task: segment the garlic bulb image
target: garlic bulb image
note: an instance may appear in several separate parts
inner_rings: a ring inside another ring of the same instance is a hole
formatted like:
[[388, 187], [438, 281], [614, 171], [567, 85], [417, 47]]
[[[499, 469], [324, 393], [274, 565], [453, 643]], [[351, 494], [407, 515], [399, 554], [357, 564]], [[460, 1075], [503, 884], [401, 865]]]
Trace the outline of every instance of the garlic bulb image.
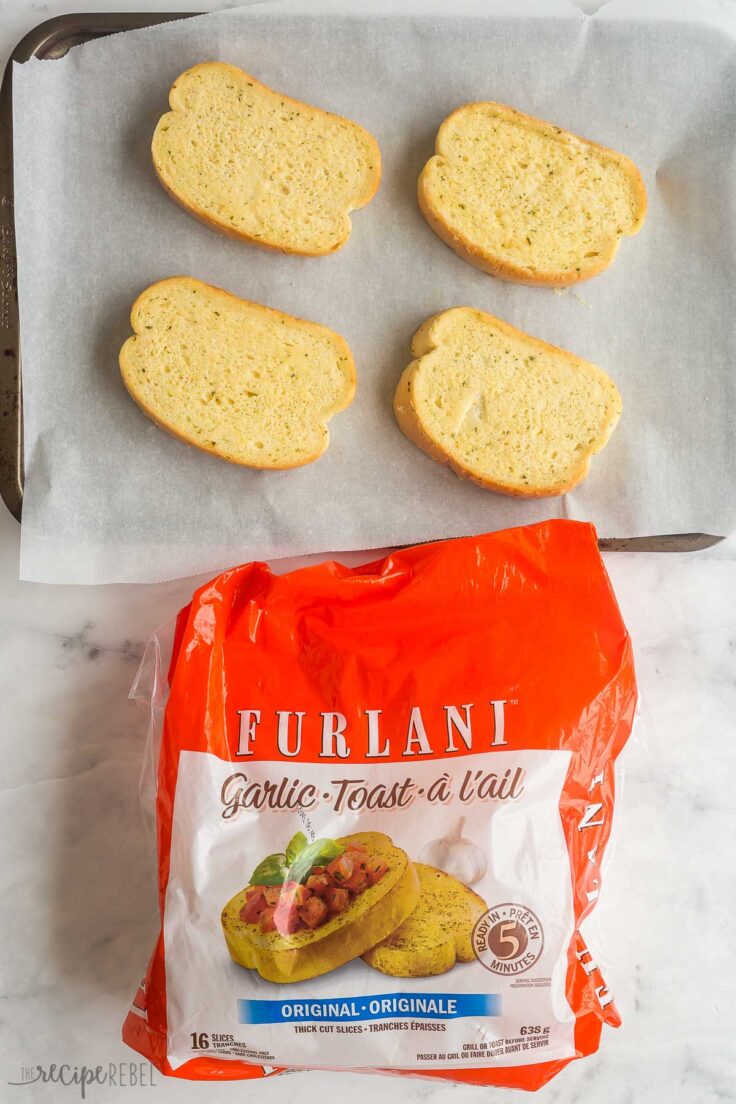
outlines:
[[470, 887], [480, 881], [487, 871], [487, 858], [483, 850], [462, 835], [465, 817], [460, 819], [446, 837], [430, 841], [424, 845], [419, 856], [419, 861], [428, 865], [436, 867], [453, 876]]

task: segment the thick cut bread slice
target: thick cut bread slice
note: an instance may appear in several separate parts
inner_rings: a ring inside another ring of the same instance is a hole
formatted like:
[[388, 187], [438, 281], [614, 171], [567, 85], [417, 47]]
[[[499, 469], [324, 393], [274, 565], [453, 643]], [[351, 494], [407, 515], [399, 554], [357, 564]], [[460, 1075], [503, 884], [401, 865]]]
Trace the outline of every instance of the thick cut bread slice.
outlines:
[[356, 123], [275, 92], [235, 66], [213, 61], [189, 69], [176, 80], [170, 91], [170, 111], [159, 120], [152, 141], [153, 164], [163, 186], [185, 209], [214, 228], [244, 240], [287, 252], [314, 255], [331, 253], [346, 243], [351, 231], [350, 211], [368, 203], [378, 189], [381, 173], [380, 151], [374, 137]]
[[246, 890], [241, 891], [225, 905], [221, 915], [222, 928], [230, 955], [239, 965], [255, 970], [267, 980], [277, 983], [293, 983], [309, 979], [331, 971], [360, 956], [370, 947], [382, 940], [403, 923], [417, 905], [420, 889], [417, 873], [406, 852], [394, 845], [390, 838], [382, 833], [366, 832], [343, 837], [338, 842], [347, 845], [352, 842], [361, 844], [371, 856], [387, 862], [388, 870], [378, 883], [368, 887], [343, 911], [312, 931], [306, 930], [284, 937], [278, 931], [263, 933], [257, 924], [246, 923], [239, 914], [246, 900]]
[[535, 338], [482, 311], [469, 308], [454, 308], [430, 318], [415, 335], [411, 349], [415, 358], [404, 371], [395, 394], [394, 410], [401, 429], [416, 445], [439, 462], [448, 464], [457, 474], [493, 490], [512, 495], [537, 497], [561, 494], [582, 481], [588, 473], [591, 456], [605, 447], [621, 413], [621, 399], [614, 383], [599, 367]]
[[386, 939], [363, 955], [364, 961], [380, 972], [396, 977], [424, 977], [445, 973], [458, 962], [468, 962], [474, 959], [471, 938], [475, 922], [486, 910], [487, 906], [484, 900], [456, 878], [434, 867], [419, 863], [414, 863], [419, 879], [420, 895], [418, 904], [407, 920]]
[[492, 275], [511, 281], [545, 286], [566, 286], [600, 273], [612, 262], [622, 236], [636, 234], [644, 222], [647, 204], [645, 187], [636, 165], [625, 156], [499, 103], [476, 103], [459, 108], [442, 123], [436, 139], [436, 153], [426, 165], [418, 180], [419, 205], [434, 231], [464, 259]]
[[355, 389], [355, 369], [350, 349], [342, 337], [326, 327], [239, 298], [227, 292], [189, 277], [173, 277], [152, 285], [136, 299], [130, 315], [134, 333], [124, 344], [119, 355], [122, 377], [132, 397], [157, 424], [188, 443], [237, 464], [258, 468], [290, 468], [306, 464], [320, 457], [329, 445], [328, 420], [351, 403]]

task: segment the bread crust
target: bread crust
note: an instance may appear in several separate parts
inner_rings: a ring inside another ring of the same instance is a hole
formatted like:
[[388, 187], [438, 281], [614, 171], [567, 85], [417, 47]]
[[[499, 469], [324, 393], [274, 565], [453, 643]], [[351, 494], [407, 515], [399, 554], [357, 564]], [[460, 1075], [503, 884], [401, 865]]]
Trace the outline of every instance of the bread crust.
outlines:
[[347, 408], [354, 398], [357, 381], [355, 365], [351, 350], [343, 337], [327, 327], [309, 320], [301, 319], [270, 307], [241, 298], [223, 289], [187, 276], [172, 276], [156, 282], [145, 289], [136, 298], [131, 308], [130, 321], [134, 337], [140, 336], [139, 316], [147, 296], [152, 292], [163, 288], [167, 285], [182, 283], [206, 287], [208, 291], [223, 299], [242, 304], [290, 321], [297, 321], [306, 326], [322, 332], [327, 332], [346, 358], [346, 391], [344, 400], [334, 405], [324, 417], [323, 430], [323, 447], [312, 455], [291, 464], [247, 463], [228, 456], [215, 447], [208, 446], [181, 433], [176, 427], [157, 416], [138, 393], [128, 370], [127, 358], [132, 338], [128, 338], [121, 348], [119, 355], [119, 366], [123, 382], [131, 397], [151, 421], [171, 436], [189, 445], [235, 465], [260, 470], [289, 470], [307, 465], [322, 457], [329, 446], [330, 438], [327, 422], [336, 414]]
[[[183, 72], [174, 82], [169, 93], [170, 110], [159, 119], [151, 141], [151, 157], [158, 180], [168, 195], [185, 211], [209, 227], [231, 238], [259, 246], [270, 251], [292, 255], [309, 256], [326, 256], [338, 251], [345, 245], [351, 234], [352, 228], [350, 213], [367, 205], [375, 195], [381, 182], [382, 166], [380, 147], [374, 136], [362, 126], [347, 118], [303, 102], [273, 89], [238, 67], [224, 62], [201, 62]], [[276, 245], [237, 229], [214, 218], [202, 208], [189, 202], [178, 193], [173, 183], [156, 161], [155, 144], [160, 129], [170, 115], [183, 110], [178, 97], [178, 85], [184, 78], [200, 69], [214, 67], [236, 74], [238, 79], [245, 77], [255, 86], [301, 108], [307, 107], [311, 110], [326, 117], [347, 123], [364, 133], [372, 145], [375, 171], [369, 187], [344, 213], [343, 236], [328, 248], [311, 250], [294, 248], [284, 245]]]
[[[452, 311], [467, 311], [484, 318], [512, 339], [521, 337], [528, 341], [530, 336], [506, 322], [481, 310], [460, 307], [438, 313], [426, 321], [415, 334], [412, 343], [413, 359], [403, 372], [396, 390], [394, 400], [394, 414], [401, 430], [416, 446], [437, 462], [448, 467], [458, 476], [486, 489], [512, 497], [531, 498], [557, 497], [571, 490], [585, 479], [590, 469], [592, 457], [606, 445], [620, 417], [620, 409], [603, 429], [599, 436], [581, 460], [580, 465], [568, 480], [543, 487], [521, 487], [495, 481], [481, 474], [448, 453], [425, 429], [413, 400], [413, 383], [420, 369], [423, 357], [440, 347], [441, 342], [435, 340], [435, 330], [439, 322]], [[567, 351], [537, 338], [531, 338], [539, 347], [574, 362], [579, 359]]]
[[[533, 272], [503, 260], [483, 248], [460, 232], [452, 229], [442, 215], [433, 205], [427, 189], [427, 178], [433, 157], [425, 165], [418, 179], [417, 190], [418, 203], [423, 215], [438, 237], [464, 260], [488, 274], [504, 281], [534, 286], [559, 288], [573, 286], [602, 273], [614, 261], [621, 238], [612, 239], [609, 249], [602, 255], [598, 263], [580, 272]], [[481, 101], [462, 105], [453, 111], [441, 124], [436, 137], [434, 157], [443, 157], [440, 151], [444, 131], [458, 115], [473, 107], [489, 107], [509, 117], [549, 132], [549, 136], [558, 139], [561, 135], [603, 152], [626, 172], [637, 198], [637, 216], [633, 226], [621, 236], [632, 236], [638, 233], [645, 220], [647, 209], [647, 195], [642, 176], [634, 162], [621, 153], [503, 104], [491, 101]]]

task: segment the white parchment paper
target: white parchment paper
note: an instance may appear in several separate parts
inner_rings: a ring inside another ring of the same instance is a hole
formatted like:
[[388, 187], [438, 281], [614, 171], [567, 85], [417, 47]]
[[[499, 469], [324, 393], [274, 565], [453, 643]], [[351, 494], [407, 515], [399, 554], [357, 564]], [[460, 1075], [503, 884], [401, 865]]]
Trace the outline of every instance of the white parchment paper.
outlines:
[[[735, 230], [736, 28], [717, 6], [611, 2], [590, 18], [568, 3], [351, 5], [323, 0], [321, 11], [286, 0], [119, 35], [75, 48], [62, 60], [27, 63], [14, 69], [15, 182], [24, 395], [26, 480], [20, 572], [25, 579], [71, 582], [152, 581], [215, 569], [249, 559], [382, 546], [489, 530], [557, 515], [590, 519], [605, 538], [696, 531], [724, 534], [736, 526]], [[348, 338], [360, 379], [353, 406], [331, 422], [332, 446], [319, 462], [293, 472], [266, 473], [233, 467], [166, 436], [150, 423], [127, 395], [116, 367], [132, 301], [151, 281], [187, 273], [253, 300], [329, 325]], [[151, 166], [148, 143], [172, 82], [183, 69], [204, 59], [226, 59], [295, 97], [350, 116], [374, 132], [383, 150], [384, 178], [376, 200], [353, 216], [353, 235], [344, 250], [327, 258], [286, 257], [226, 239], [190, 218], [163, 193]], [[642, 170], [651, 200], [647, 223], [638, 238], [624, 239], [614, 266], [595, 279], [563, 293], [504, 284], [465, 264], [432, 233], [416, 207], [415, 186], [441, 120], [464, 101], [501, 100], [630, 154]], [[498, 496], [461, 481], [417, 450], [397, 429], [390, 404], [414, 332], [429, 315], [455, 305], [474, 305], [603, 366], [617, 381], [625, 406], [619, 427], [585, 483], [566, 498], [527, 502]]]

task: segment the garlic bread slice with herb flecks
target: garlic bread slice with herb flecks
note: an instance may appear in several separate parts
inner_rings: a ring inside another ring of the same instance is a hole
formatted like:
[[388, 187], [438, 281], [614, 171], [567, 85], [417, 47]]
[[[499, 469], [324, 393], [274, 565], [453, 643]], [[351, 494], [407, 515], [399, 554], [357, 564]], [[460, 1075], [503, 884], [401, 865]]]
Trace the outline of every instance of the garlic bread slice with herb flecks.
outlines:
[[474, 957], [471, 938], [475, 923], [486, 910], [487, 904], [479, 895], [455, 878], [441, 870], [421, 863], [414, 863], [419, 878], [420, 894], [418, 903], [408, 919], [382, 942], [363, 954], [364, 961], [378, 971], [394, 977], [424, 977], [438, 975], [448, 971], [458, 962], [470, 962]]
[[328, 328], [243, 299], [190, 277], [172, 277], [152, 285], [137, 298], [131, 312], [132, 334], [120, 351], [120, 367], [124, 383], [133, 398], [157, 424], [182, 440], [233, 463], [256, 468], [284, 469], [304, 465], [323, 455], [329, 444], [328, 420], [351, 403], [356, 387], [353, 357], [345, 340]]
[[493, 276], [514, 282], [561, 287], [598, 275], [613, 261], [622, 237], [636, 234], [643, 224], [647, 206], [646, 189], [636, 165], [626, 156], [499, 103], [487, 102], [462, 106], [444, 120], [437, 134], [435, 155], [426, 163], [418, 182], [418, 201], [425, 216], [439, 237], [465, 260]]
[[235, 237], [283, 252], [316, 255], [332, 253], [345, 244], [351, 232], [350, 212], [369, 203], [381, 180], [381, 154], [374, 136], [356, 123], [276, 92], [233, 65], [209, 61], [195, 66], [179, 76], [170, 90], [170, 111], [159, 120], [152, 141], [152, 158], [157, 175], [167, 192], [187, 211], [214, 228]]
[[621, 398], [613, 381], [597, 366], [527, 334], [482, 311], [469, 308], [453, 308], [431, 318], [416, 333], [412, 346], [413, 359], [402, 375], [394, 399], [395, 416], [404, 434], [432, 458], [451, 467], [457, 474], [487, 488], [512, 496], [541, 497], [561, 494], [580, 483], [588, 473], [591, 457], [605, 446], [621, 414]]

